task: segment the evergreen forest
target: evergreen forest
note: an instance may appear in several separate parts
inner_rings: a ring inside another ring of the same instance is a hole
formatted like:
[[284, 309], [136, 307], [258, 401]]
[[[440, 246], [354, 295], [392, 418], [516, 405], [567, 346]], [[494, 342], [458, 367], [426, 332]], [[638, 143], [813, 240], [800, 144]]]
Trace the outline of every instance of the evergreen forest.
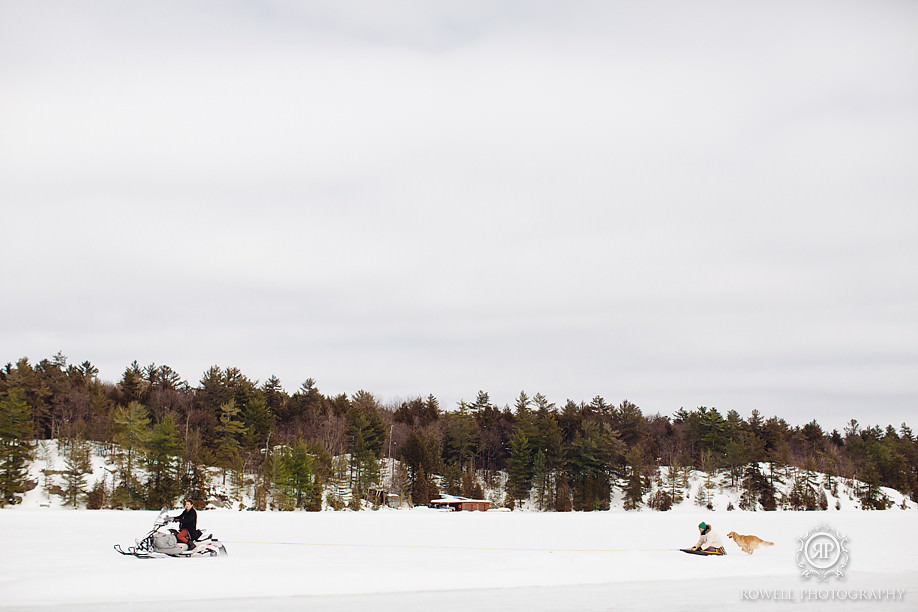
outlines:
[[[780, 417], [700, 407], [668, 415], [646, 415], [631, 401], [611, 402], [600, 396], [556, 404], [541, 394], [521, 392], [512, 406], [495, 406], [486, 391], [479, 391], [474, 402], [443, 410], [434, 394], [386, 405], [367, 391], [325, 396], [312, 378], [290, 394], [275, 376], [262, 382], [250, 379], [237, 368], [212, 366], [193, 386], [167, 365], [130, 363], [117, 383], [103, 382], [92, 363], [71, 364], [61, 353], [33, 364], [25, 357], [0, 369], [0, 507], [18, 503], [25, 491], [38, 485], [27, 478], [37, 441], [56, 439], [67, 457], [59, 492], [71, 505], [85, 504], [91, 508], [162, 508], [186, 497], [217, 504], [215, 483], [223, 491], [246, 486], [254, 488], [254, 510], [344, 508], [383, 503], [387, 493], [410, 505], [422, 505], [443, 494], [482, 498], [484, 486], [501, 488], [500, 505], [513, 508], [526, 501], [544, 511], [607, 510], [614, 490], [620, 493], [627, 509], [645, 507], [664, 510], [681, 501], [688, 470], [720, 475], [742, 491], [741, 507], [752, 510], [825, 508], [824, 490], [844, 481], [857, 482], [857, 494], [864, 508], [883, 509], [890, 503], [879, 488], [893, 487], [918, 502], [918, 441], [908, 425], [862, 426], [852, 418], [842, 432], [825, 430], [815, 421], [794, 427]], [[89, 480], [89, 448], [102, 452], [113, 466], [107, 478]], [[776, 492], [776, 482], [791, 483], [790, 494]]]

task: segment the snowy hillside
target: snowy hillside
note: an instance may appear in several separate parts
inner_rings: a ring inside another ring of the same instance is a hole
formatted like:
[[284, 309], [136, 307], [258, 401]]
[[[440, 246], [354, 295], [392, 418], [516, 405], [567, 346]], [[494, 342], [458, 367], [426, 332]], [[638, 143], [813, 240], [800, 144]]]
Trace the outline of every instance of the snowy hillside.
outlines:
[[[709, 474], [695, 470], [684, 470], [675, 480], [665, 466], [647, 479], [649, 486], [640, 509], [647, 509], [654, 494], [660, 491], [674, 492], [676, 498], [671, 510], [682, 512], [695, 512], [709, 509], [715, 511], [740, 511], [742, 492], [740, 484], [731, 485], [729, 475], [723, 473]], [[37, 443], [28, 478], [32, 487], [24, 496], [22, 508], [66, 508], [67, 501], [62, 493], [65, 486], [65, 460], [56, 440], [45, 440]], [[819, 493], [825, 495], [825, 508], [831, 511], [862, 510], [858, 492], [866, 486], [857, 481], [814, 473], [809, 475]], [[246, 478], [244, 484], [237, 488], [221, 484], [218, 470], [212, 472], [214, 486], [209, 508], [249, 509], [254, 506], [253, 478]], [[91, 471], [85, 479], [87, 491], [100, 482], [111, 489], [116, 467], [104, 458], [94, 444], [90, 462]], [[802, 471], [784, 467], [774, 478], [775, 497], [785, 500], [790, 497], [796, 479], [802, 477]], [[502, 508], [506, 497], [504, 490], [506, 475], [496, 474], [491, 487], [484, 483], [485, 497], [492, 501], [492, 508]], [[880, 494], [886, 497], [890, 510], [915, 510], [918, 505], [900, 492], [889, 488], [880, 488]], [[611, 509], [623, 511], [626, 507], [622, 485], [612, 489]], [[521, 510], [539, 510], [534, 491], [529, 500], [522, 504]], [[764, 475], [770, 470], [765, 463], [758, 467]], [[385, 475], [393, 472], [387, 464], [381, 472]], [[86, 507], [84, 500], [79, 502], [77, 507]], [[368, 503], [364, 503], [365, 508], [373, 507]], [[779, 502], [777, 510], [783, 509]]]
[[[0, 610], [137, 611], [321, 610], [331, 612], [358, 610], [390, 611], [419, 610], [455, 611], [660, 610], [668, 611], [757, 609], [794, 602], [794, 609], [828, 611], [842, 603], [845, 611], [909, 610], [918, 598], [918, 530], [914, 530], [914, 505], [892, 490], [883, 491], [896, 504], [886, 513], [860, 511], [845, 482], [838, 485], [839, 495], [829, 498], [831, 510], [810, 512], [771, 512], [725, 511], [739, 497], [720, 477], [689, 473], [688, 497], [668, 512], [624, 512], [618, 488], [611, 512], [447, 512], [425, 508], [383, 509], [373, 512], [238, 512], [251, 502], [247, 494], [227, 508], [201, 510], [197, 523], [224, 543], [230, 555], [221, 558], [140, 560], [114, 552], [113, 545], [131, 546], [149, 530], [157, 513], [150, 511], [75, 510], [49, 511], [62, 505], [56, 492], [64, 465], [54, 442], [43, 443], [29, 474], [36, 484], [20, 505], [0, 511], [0, 540], [11, 554], [0, 555]], [[847, 546], [842, 577], [821, 582], [803, 575], [799, 552], [806, 537], [825, 526], [837, 532]], [[707, 559], [677, 551], [695, 543], [699, 521], [710, 522], [723, 538], [731, 531], [757, 535], [776, 543], [747, 556], [726, 539], [727, 556]], [[105, 461], [94, 455], [88, 485], [113, 475]], [[693, 498], [705, 484], [712, 490], [711, 510], [698, 506]], [[499, 484], [485, 495], [500, 497]]]

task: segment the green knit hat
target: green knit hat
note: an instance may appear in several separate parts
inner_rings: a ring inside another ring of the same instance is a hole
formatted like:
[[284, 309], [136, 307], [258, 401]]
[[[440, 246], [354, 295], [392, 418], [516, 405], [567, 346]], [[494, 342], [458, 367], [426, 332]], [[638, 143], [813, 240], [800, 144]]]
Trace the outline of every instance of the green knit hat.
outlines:
[[699, 524], [698, 528], [704, 530], [708, 528], [710, 526], [703, 522]]

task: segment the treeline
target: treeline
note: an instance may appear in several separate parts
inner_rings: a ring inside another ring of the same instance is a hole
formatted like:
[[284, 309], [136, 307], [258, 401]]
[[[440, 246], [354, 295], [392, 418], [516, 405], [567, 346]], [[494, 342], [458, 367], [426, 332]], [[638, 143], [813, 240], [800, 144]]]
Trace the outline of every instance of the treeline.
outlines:
[[[172, 505], [180, 495], [214, 502], [216, 478], [224, 491], [253, 487], [256, 509], [308, 509], [360, 507], [363, 499], [380, 503], [387, 492], [418, 506], [445, 492], [477, 498], [500, 487], [500, 503], [511, 508], [530, 498], [541, 511], [608, 510], [614, 489], [619, 488], [627, 509], [648, 505], [664, 511], [687, 495], [688, 474], [695, 468], [711, 476], [693, 496], [699, 505], [710, 504], [711, 477], [718, 474], [742, 491], [740, 504], [744, 509], [824, 509], [827, 489], [837, 495], [839, 480], [855, 486], [864, 507], [882, 509], [889, 504], [879, 487], [897, 488], [918, 502], [918, 442], [909, 426], [862, 427], [852, 419], [843, 432], [825, 430], [815, 421], [796, 427], [776, 416], [766, 418], [755, 411], [745, 420], [734, 409], [724, 414], [713, 408], [681, 409], [671, 416], [647, 415], [627, 400], [614, 405], [601, 397], [556, 405], [542, 395], [521, 393], [512, 406], [497, 407], [485, 392], [454, 410], [442, 410], [433, 394], [386, 406], [369, 392], [325, 396], [311, 378], [290, 395], [274, 376], [259, 384], [235, 368], [211, 367], [194, 387], [168, 366], [130, 364], [116, 384], [99, 381], [97, 368], [87, 361], [74, 366], [61, 354], [32, 364], [25, 358], [0, 370], [0, 505], [16, 504], [25, 490], [38, 485], [25, 476], [38, 439], [58, 439], [65, 450], [66, 466], [56, 492], [75, 505], [85, 502], [91, 507], [156, 508]], [[101, 450], [116, 468], [106, 476], [89, 480], [89, 445]]]

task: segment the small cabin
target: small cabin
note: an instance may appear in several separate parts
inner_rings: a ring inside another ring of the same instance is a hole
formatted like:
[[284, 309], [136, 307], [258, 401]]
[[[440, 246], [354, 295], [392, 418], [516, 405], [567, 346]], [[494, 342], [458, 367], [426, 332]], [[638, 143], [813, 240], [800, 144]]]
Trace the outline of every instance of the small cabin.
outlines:
[[471, 499], [457, 496], [445, 496], [440, 499], [431, 500], [430, 506], [434, 508], [445, 509], [453, 511], [485, 511], [489, 510], [491, 502], [488, 500]]
[[399, 495], [390, 492], [383, 489], [370, 488], [363, 498], [377, 506], [386, 506], [396, 508], [400, 506], [400, 499]]

